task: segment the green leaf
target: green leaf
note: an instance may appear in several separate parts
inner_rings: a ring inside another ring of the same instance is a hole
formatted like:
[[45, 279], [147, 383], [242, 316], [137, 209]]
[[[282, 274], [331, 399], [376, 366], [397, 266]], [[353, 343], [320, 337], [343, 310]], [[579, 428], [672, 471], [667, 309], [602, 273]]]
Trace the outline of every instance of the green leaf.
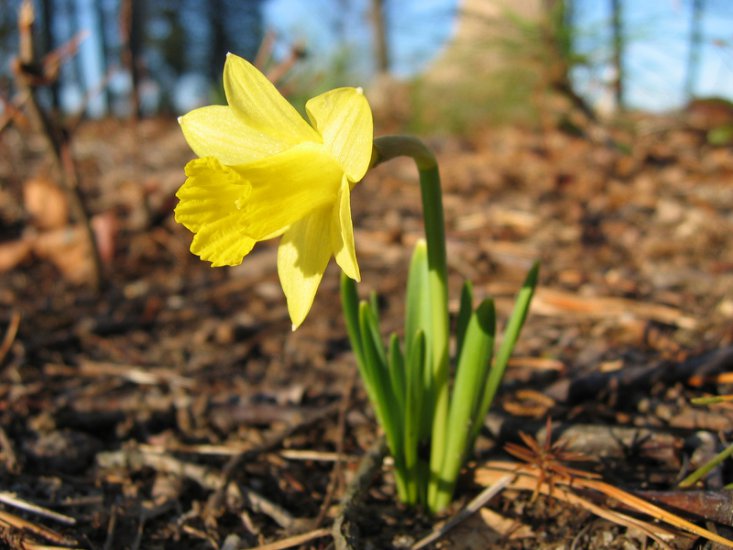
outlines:
[[425, 388], [423, 381], [426, 364], [426, 345], [424, 333], [419, 330], [415, 336], [413, 344], [412, 354], [407, 364], [406, 389], [404, 413], [404, 445], [405, 467], [408, 480], [408, 487], [409, 503], [415, 503], [424, 487], [424, 474], [419, 465], [418, 447], [420, 439], [420, 427], [423, 423], [422, 419]]
[[378, 295], [375, 291], [371, 291], [369, 295], [369, 303], [373, 314], [378, 326], [380, 323], [379, 306], [379, 302]]
[[539, 262], [535, 262], [529, 272], [518, 294], [513, 311], [506, 328], [502, 343], [489, 373], [483, 396], [480, 401], [476, 413], [476, 422], [474, 426], [470, 446], [472, 447], [478, 435], [484, 418], [488, 411], [500, 385], [509, 360], [517, 341], [526, 318], [537, 283], [539, 272]]
[[[441, 484], [447, 488], [440, 496], [449, 503], [454, 486], [464, 460], [468, 453], [474, 426], [477, 421], [475, 417], [477, 405], [481, 398], [493, 349], [496, 324], [494, 302], [490, 299], [486, 299], [480, 304], [475, 313], [471, 315], [465, 333], [465, 339], [459, 363], [457, 368], [448, 417], [447, 427], [448, 435], [441, 473]], [[445, 503], [438, 502], [439, 506]]]
[[460, 305], [456, 325], [456, 353], [457, 363], [460, 362], [460, 358], [463, 347], [464, 338], [472, 313], [473, 294], [472, 283], [469, 281], [465, 281], [461, 292]]
[[[364, 342], [371, 340], [374, 345], [374, 349], [378, 355], [380, 366], [381, 364], [385, 374], [387, 374], [387, 358], [386, 353], [380, 332], [378, 319], [369, 302], [361, 302], [359, 311], [360, 317], [360, 328], [362, 332], [362, 337]], [[364, 325], [361, 323], [362, 319], [362, 314], [365, 321]]]
[[364, 357], [361, 342], [361, 333], [359, 323], [359, 300], [355, 282], [342, 272], [341, 275], [341, 285], [340, 289], [342, 306], [346, 325], [347, 332], [353, 351], [360, 366], [364, 364]]
[[394, 456], [399, 449], [396, 437], [397, 419], [386, 360], [385, 352], [374, 316], [368, 303], [361, 301], [359, 309], [359, 317], [366, 368], [367, 376], [374, 392], [375, 404], [380, 422], [385, 432], [388, 444]]
[[428, 280], [428, 270], [427, 247], [425, 241], [421, 239], [415, 245], [409, 268], [406, 295], [405, 344], [405, 355], [409, 358], [418, 331], [423, 331], [426, 340], [430, 341], [430, 329], [432, 325], [430, 317], [430, 298]]
[[393, 332], [390, 337], [389, 348], [389, 372], [391, 381], [392, 393], [400, 410], [398, 418], [404, 418], [406, 395], [406, 383], [405, 360], [401, 350], [398, 336]]
[[403, 419], [398, 405], [395, 399], [388, 368], [385, 350], [383, 346], [376, 319], [369, 303], [362, 301], [359, 308], [359, 320], [366, 367], [366, 372], [374, 391], [374, 405], [377, 417], [384, 431], [388, 447], [394, 459], [397, 485], [401, 500], [405, 500], [408, 496], [404, 457]]

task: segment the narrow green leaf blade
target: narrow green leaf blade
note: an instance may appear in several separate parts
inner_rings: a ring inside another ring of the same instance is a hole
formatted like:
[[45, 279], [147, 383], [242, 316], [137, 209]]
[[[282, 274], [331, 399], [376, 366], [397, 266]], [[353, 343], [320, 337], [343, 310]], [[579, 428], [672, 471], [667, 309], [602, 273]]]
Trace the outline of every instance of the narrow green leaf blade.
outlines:
[[458, 315], [456, 323], [456, 353], [457, 363], [459, 363], [466, 331], [472, 314], [473, 292], [472, 283], [466, 280], [462, 288]]
[[492, 300], [487, 299], [480, 304], [475, 313], [471, 315], [466, 329], [463, 349], [456, 373], [448, 417], [447, 427], [448, 435], [442, 471], [442, 482], [450, 488], [445, 497], [449, 499], [464, 460], [468, 453], [475, 420], [476, 404], [480, 401], [483, 394], [483, 386], [489, 366], [489, 361], [493, 351], [495, 328], [495, 308]]
[[342, 272], [340, 290], [342, 306], [348, 336], [354, 353], [361, 370], [364, 361], [364, 356], [361, 342], [362, 342], [359, 319], [359, 300], [355, 281], [350, 278]]
[[401, 453], [401, 447], [399, 418], [398, 414], [399, 410], [396, 406], [394, 398], [386, 359], [386, 355], [370, 305], [366, 302], [361, 302], [359, 310], [360, 329], [363, 336], [362, 343], [370, 382], [373, 388], [379, 420], [384, 430], [388, 445], [396, 461]]
[[528, 313], [537, 283], [539, 274], [539, 262], [535, 262], [529, 272], [518, 294], [513, 311], [506, 328], [502, 343], [489, 373], [484, 392], [476, 413], [477, 420], [472, 437], [472, 445], [479, 433], [483, 420], [489, 409], [503, 378], [509, 360], [520, 334]]
[[406, 383], [405, 360], [402, 352], [397, 334], [392, 333], [390, 337], [389, 348], [389, 362], [388, 364], [392, 390], [393, 395], [399, 408], [399, 419], [404, 418], [406, 395]]
[[427, 248], [424, 240], [419, 240], [413, 252], [409, 269], [406, 296], [405, 343], [405, 356], [410, 358], [413, 343], [419, 330], [423, 332], [426, 340], [430, 342], [430, 329], [432, 325], [430, 318], [430, 300], [428, 280], [428, 271]]

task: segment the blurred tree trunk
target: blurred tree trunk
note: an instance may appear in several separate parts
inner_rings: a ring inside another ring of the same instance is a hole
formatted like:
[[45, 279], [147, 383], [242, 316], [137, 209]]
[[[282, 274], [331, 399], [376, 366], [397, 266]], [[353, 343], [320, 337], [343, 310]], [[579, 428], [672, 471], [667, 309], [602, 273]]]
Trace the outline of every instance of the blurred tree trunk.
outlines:
[[[43, 39], [41, 51], [42, 55], [47, 54], [55, 49], [56, 44], [53, 27], [54, 15], [54, 4], [53, 0], [42, 0], [41, 4], [42, 18], [42, 39]], [[55, 113], [60, 112], [60, 89], [59, 78], [56, 78], [49, 83], [49, 90], [51, 101], [51, 107]]]
[[390, 72], [390, 66], [389, 49], [386, 26], [385, 0], [371, 0], [371, 15], [373, 30], [375, 61], [377, 74], [385, 74]]
[[623, 32], [623, 13], [622, 0], [611, 0], [612, 33], [613, 35], [612, 58], [612, 64], [615, 74], [615, 78], [613, 84], [613, 90], [617, 110], [622, 111], [625, 109], [625, 73], [623, 65], [623, 61], [625, 46], [625, 38]]
[[144, 35], [143, 28], [144, 20], [142, 12], [143, 7], [140, 0], [122, 0], [120, 10], [120, 34], [122, 46], [122, 57], [123, 65], [129, 74], [131, 82], [131, 116], [134, 121], [138, 120], [141, 115], [139, 88], [141, 77], [141, 61], [140, 56], [142, 49], [142, 43]]
[[97, 23], [96, 35], [99, 41], [100, 52], [101, 76], [102, 80], [100, 83], [102, 90], [103, 108], [105, 113], [109, 113], [111, 104], [111, 95], [107, 81], [108, 73], [109, 51], [109, 42], [108, 35], [106, 31], [106, 12], [102, 0], [98, 0], [92, 4], [95, 6], [96, 25]]
[[[226, 13], [226, 7], [223, 0], [210, 0], [208, 12], [211, 37], [211, 45], [210, 56], [208, 65], [209, 79], [213, 84], [221, 81], [222, 68], [225, 61], [226, 55], [233, 47], [228, 44], [225, 21]], [[244, 52], [234, 52], [240, 55], [244, 55]], [[247, 32], [244, 28], [242, 32]]]
[[[85, 96], [87, 89], [84, 77], [84, 68], [81, 60], [81, 56], [77, 54], [70, 60], [68, 64], [71, 77], [72, 85], [77, 87], [82, 98]], [[68, 40], [77, 35], [80, 30], [77, 0], [67, 0], [66, 5], [66, 17], [69, 24], [69, 33], [65, 40]]]
[[577, 94], [570, 79], [571, 61], [573, 51], [572, 30], [573, 22], [571, 18], [572, 8], [572, 0], [544, 0], [544, 22], [541, 28], [543, 40], [546, 47], [545, 52], [546, 62], [545, 66], [549, 87], [567, 99], [573, 106], [584, 114], [591, 120], [596, 120], [595, 113], [582, 97]]
[[700, 55], [703, 37], [702, 28], [702, 18], [705, 7], [705, 0], [692, 0], [692, 9], [689, 42], [689, 50], [686, 69], [685, 84], [685, 95], [688, 101], [692, 100], [694, 95], [694, 88], [697, 81], [700, 61]]

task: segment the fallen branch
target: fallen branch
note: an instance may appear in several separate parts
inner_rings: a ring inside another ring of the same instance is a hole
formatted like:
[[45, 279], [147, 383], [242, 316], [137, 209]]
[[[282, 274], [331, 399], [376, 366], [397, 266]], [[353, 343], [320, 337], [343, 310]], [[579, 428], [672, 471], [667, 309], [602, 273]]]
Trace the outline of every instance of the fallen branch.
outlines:
[[347, 487], [341, 502], [340, 510], [334, 521], [332, 531], [336, 550], [357, 550], [364, 547], [359, 536], [357, 524], [358, 509], [364, 494], [380, 470], [387, 450], [384, 438], [380, 438], [362, 459], [356, 474]]
[[551, 385], [544, 393], [557, 401], [573, 403], [592, 396], [595, 400], [599, 392], [613, 384], [617, 393], [622, 394], [631, 389], [640, 390], [658, 383], [669, 384], [700, 376], [704, 377], [728, 370], [733, 370], [733, 345], [720, 349], [714, 350], [678, 363], [667, 361], [659, 361], [651, 365], [633, 366], [610, 372], [594, 372], [571, 379], [563, 379]]
[[222, 475], [225, 482], [210, 498], [206, 506], [211, 509], [219, 507], [224, 495], [224, 490], [228, 482], [243, 463], [264, 452], [270, 451], [297, 430], [302, 428], [338, 411], [341, 405], [338, 401], [308, 415], [302, 422], [290, 425], [286, 428], [265, 438], [265, 441], [255, 447], [231, 457], [229, 461], [223, 469]]
[[223, 474], [200, 465], [181, 461], [171, 456], [157, 453], [144, 452], [138, 449], [126, 449], [120, 451], [101, 453], [97, 454], [97, 463], [102, 468], [128, 468], [134, 470], [139, 470], [146, 467], [168, 474], [182, 476], [195, 482], [203, 488], [218, 492], [223, 491], [227, 497], [227, 504], [232, 508], [243, 505], [254, 511], [267, 515], [280, 526], [287, 529], [291, 527], [295, 521], [294, 517], [286, 510], [253, 490], [238, 485], [229, 481]]

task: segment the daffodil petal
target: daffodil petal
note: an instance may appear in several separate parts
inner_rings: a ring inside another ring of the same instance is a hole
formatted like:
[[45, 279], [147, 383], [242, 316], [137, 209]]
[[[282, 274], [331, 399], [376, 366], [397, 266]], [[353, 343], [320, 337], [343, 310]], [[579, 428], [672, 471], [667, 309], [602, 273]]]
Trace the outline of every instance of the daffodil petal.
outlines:
[[270, 81], [256, 68], [243, 58], [229, 53], [226, 59], [224, 70], [224, 87], [228, 104], [243, 123], [252, 129], [284, 144], [294, 144], [306, 141], [321, 142], [321, 138], [288, 101], [284, 98]]
[[301, 325], [311, 308], [318, 287], [331, 255], [331, 251], [328, 245], [331, 229], [331, 207], [327, 205], [306, 218], [294, 224], [283, 236], [279, 245], [277, 262], [279, 278], [286, 297], [288, 310], [294, 330]]
[[233, 110], [227, 106], [208, 106], [193, 110], [178, 119], [185, 138], [192, 150], [200, 157], [214, 156], [223, 164], [236, 165], [260, 159], [267, 156], [279, 153], [292, 146], [288, 143], [284, 143], [244, 123], [242, 119], [234, 114]]
[[309, 100], [306, 104], [306, 110], [311, 123], [322, 136], [324, 144], [338, 160], [351, 183], [359, 181], [367, 171], [371, 159], [373, 139], [373, 122], [370, 107], [362, 91], [354, 88], [339, 88], [324, 93]]
[[350, 188], [349, 183], [346, 178], [343, 178], [339, 192], [339, 197], [332, 214], [331, 241], [334, 256], [337, 263], [348, 277], [360, 282], [360, 272], [356, 257], [354, 241], [353, 226], [350, 204]]
[[240, 205], [241, 212], [246, 217], [244, 232], [256, 240], [262, 240], [282, 233], [290, 226], [322, 206], [334, 204], [337, 199], [343, 173], [339, 164], [321, 145], [305, 142], [283, 153], [245, 165], [233, 167], [243, 180], [248, 182], [252, 187], [252, 192]]

